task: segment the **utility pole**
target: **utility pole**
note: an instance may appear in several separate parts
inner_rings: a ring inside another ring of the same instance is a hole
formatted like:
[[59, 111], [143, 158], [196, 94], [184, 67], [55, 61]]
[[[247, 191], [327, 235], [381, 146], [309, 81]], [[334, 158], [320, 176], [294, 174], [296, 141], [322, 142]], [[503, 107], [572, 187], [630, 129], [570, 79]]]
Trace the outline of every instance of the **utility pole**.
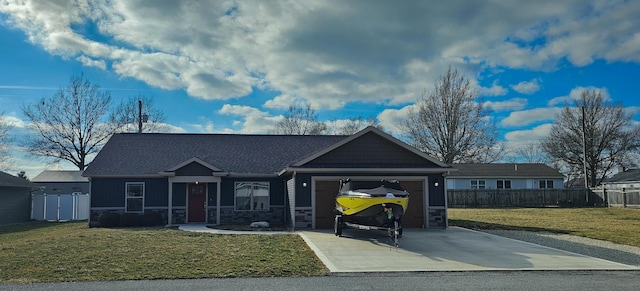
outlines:
[[586, 135], [585, 130], [586, 132], [585, 119], [585, 108], [584, 103], [581, 108], [582, 110], [582, 132], [583, 154], [583, 162], [584, 182], [585, 190], [586, 202], [590, 201], [589, 200], [588, 197], [588, 193], [587, 189], [589, 188], [588, 185], [587, 171], [586, 156]]
[[142, 133], [142, 101], [140, 98], [138, 101], [139, 108], [138, 123], [138, 133]]

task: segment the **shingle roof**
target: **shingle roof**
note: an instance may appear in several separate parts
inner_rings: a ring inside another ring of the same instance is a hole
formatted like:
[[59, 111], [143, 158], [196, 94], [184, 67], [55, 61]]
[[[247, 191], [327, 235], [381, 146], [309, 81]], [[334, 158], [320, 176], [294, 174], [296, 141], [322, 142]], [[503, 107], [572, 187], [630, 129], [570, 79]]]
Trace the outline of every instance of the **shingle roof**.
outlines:
[[636, 182], [640, 181], [640, 169], [632, 169], [622, 172], [620, 172], [608, 179], [605, 183], [615, 183], [632, 182]]
[[471, 164], [451, 164], [452, 167], [459, 170], [451, 172], [448, 176], [451, 177], [499, 177], [503, 178], [510, 177], [560, 178], [564, 178], [564, 176], [556, 170], [544, 164], [536, 163], [475, 163]]
[[9, 173], [1, 172], [0, 170], [0, 187], [9, 187], [30, 188], [37, 188], [40, 187], [22, 178], [8, 174]]
[[227, 173], [262, 174], [274, 174], [294, 162], [331, 145], [347, 137], [347, 136], [253, 135], [227, 134], [154, 134], [121, 133], [113, 135], [109, 141], [82, 174], [87, 177], [101, 176], [155, 175], [194, 157], [212, 165]]
[[76, 170], [45, 170], [32, 179], [30, 180], [35, 183], [54, 182], [89, 182], [88, 178], [82, 176], [82, 171]]

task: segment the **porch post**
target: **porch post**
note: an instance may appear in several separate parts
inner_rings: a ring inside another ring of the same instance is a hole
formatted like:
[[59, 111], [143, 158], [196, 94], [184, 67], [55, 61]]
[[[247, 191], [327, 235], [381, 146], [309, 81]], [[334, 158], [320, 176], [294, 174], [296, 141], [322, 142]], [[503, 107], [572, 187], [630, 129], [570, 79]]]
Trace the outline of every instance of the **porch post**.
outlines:
[[217, 215], [216, 219], [217, 225], [221, 225], [221, 220], [220, 222], [221, 216], [221, 207], [220, 203], [221, 203], [220, 199], [221, 195], [221, 178], [218, 178], [218, 180], [216, 184], [217, 186], [216, 205], [216, 215]]
[[172, 183], [171, 179], [168, 179], [168, 187], [169, 185], [168, 194], [168, 225], [172, 225], [172, 194], [173, 196], [172, 189]]

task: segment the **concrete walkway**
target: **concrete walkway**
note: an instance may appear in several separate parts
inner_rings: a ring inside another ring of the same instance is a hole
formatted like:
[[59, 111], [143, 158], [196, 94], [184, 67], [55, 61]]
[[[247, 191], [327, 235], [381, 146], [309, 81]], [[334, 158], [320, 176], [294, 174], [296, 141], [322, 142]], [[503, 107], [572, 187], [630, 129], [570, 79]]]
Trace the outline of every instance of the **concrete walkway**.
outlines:
[[[328, 268], [333, 273], [366, 272], [446, 271], [529, 270], [640, 270], [640, 268], [520, 241], [457, 227], [444, 230], [405, 229], [398, 248], [393, 246], [385, 232], [353, 230], [345, 230], [342, 237], [336, 237], [331, 230], [307, 230], [297, 232]], [[233, 231], [210, 229], [202, 225], [181, 225], [179, 229], [191, 231], [225, 234], [292, 234], [292, 232], [246, 231]]]

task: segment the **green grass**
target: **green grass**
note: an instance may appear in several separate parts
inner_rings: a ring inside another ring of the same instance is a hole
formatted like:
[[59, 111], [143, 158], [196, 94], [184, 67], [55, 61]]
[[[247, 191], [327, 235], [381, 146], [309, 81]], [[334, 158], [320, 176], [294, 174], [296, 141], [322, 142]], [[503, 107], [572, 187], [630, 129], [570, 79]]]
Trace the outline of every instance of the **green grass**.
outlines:
[[636, 209], [612, 208], [518, 208], [496, 209], [461, 209], [449, 209], [449, 225], [475, 229], [502, 229], [536, 231], [545, 231], [568, 234], [608, 241], [616, 243], [640, 247], [640, 210]]
[[158, 279], [233, 277], [310, 276], [327, 275], [328, 270], [298, 235], [228, 235], [187, 232], [168, 228], [145, 228], [122, 229], [88, 228], [86, 222], [72, 223], [31, 223], [20, 225], [0, 227], [0, 283], [18, 283], [41, 282]]

